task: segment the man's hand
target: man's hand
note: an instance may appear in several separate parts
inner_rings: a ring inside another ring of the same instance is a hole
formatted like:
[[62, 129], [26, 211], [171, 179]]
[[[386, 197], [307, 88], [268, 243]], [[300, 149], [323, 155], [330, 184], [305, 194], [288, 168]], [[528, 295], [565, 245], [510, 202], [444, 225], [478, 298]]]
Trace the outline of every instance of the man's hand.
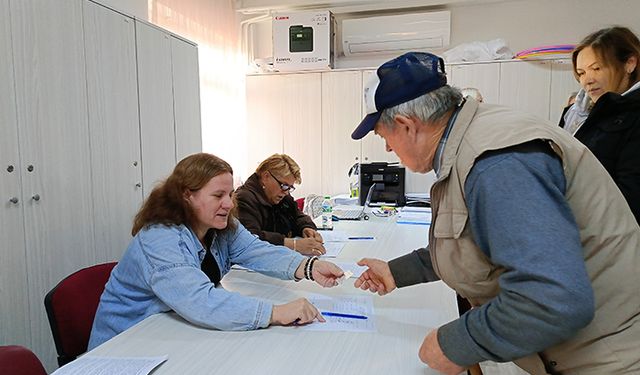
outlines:
[[374, 293], [377, 293], [382, 296], [396, 289], [395, 281], [387, 262], [377, 259], [365, 258], [356, 263], [361, 266], [368, 266], [367, 270], [363, 272], [361, 276], [355, 281], [354, 286], [363, 290], [368, 290]]
[[437, 338], [437, 329], [433, 330], [427, 335], [422, 344], [419, 351], [419, 359], [431, 368], [444, 374], [451, 375], [457, 375], [466, 370], [462, 367], [449, 360], [442, 351]]

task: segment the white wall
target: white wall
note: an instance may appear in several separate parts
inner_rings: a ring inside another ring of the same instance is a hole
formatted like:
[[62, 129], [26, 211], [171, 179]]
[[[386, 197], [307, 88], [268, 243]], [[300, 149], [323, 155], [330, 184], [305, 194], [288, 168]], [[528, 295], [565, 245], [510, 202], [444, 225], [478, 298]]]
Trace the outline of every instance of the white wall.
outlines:
[[[640, 30], [637, 19], [640, 12], [640, 0], [511, 0], [501, 2], [481, 3], [474, 5], [455, 4], [429, 8], [415, 8], [414, 11], [436, 10], [447, 9], [451, 11], [451, 43], [448, 49], [463, 43], [475, 41], [485, 41], [497, 38], [503, 38], [514, 53], [532, 47], [551, 44], [573, 44], [579, 42], [586, 35], [600, 28], [617, 24], [629, 27], [638, 34]], [[270, 21], [263, 21], [259, 27], [255, 27], [252, 34], [255, 39], [254, 53], [256, 57], [267, 57], [271, 49]], [[374, 67], [389, 59], [390, 55], [348, 60], [340, 55], [336, 60], [336, 68]], [[341, 19], [363, 17], [361, 13], [336, 14], [339, 29]], [[397, 13], [389, 10], [383, 13], [367, 14], [367, 16]], [[437, 54], [445, 50], [432, 50]], [[375, 30], [375, 25], [370, 26]]]

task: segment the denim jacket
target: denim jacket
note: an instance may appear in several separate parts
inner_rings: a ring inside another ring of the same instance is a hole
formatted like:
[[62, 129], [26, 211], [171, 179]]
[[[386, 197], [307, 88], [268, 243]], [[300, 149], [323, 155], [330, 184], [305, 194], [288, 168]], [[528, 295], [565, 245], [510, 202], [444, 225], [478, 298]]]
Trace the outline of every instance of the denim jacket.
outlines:
[[[101, 297], [94, 321], [89, 344], [89, 350], [108, 340], [151, 315], [172, 310], [188, 321], [196, 325], [222, 330], [250, 330], [268, 326], [273, 305], [269, 302], [227, 291], [221, 287], [217, 289], [200, 267], [206, 251], [193, 232], [184, 225], [176, 226], [154, 225], [143, 229], [134, 237], [124, 255], [113, 271]], [[220, 232], [213, 240], [211, 250], [219, 266], [221, 277], [228, 273], [232, 264], [238, 264], [266, 275], [283, 279], [294, 279], [294, 272], [305, 257], [282, 246], [275, 246], [260, 240], [236, 221], [237, 229]]]

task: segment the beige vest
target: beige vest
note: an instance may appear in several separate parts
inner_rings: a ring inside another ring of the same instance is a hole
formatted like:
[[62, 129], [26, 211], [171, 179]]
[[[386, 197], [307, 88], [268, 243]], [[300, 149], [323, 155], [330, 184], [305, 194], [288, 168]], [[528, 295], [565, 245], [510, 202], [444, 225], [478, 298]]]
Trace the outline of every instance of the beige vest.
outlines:
[[[640, 373], [640, 229], [619, 189], [591, 152], [562, 129], [504, 108], [490, 105], [479, 107], [477, 102], [470, 100], [461, 109], [445, 147], [439, 178], [431, 189], [433, 217], [430, 232], [430, 251], [434, 268], [443, 281], [476, 306], [486, 303], [500, 292], [498, 278], [505, 270], [493, 264], [475, 244], [468, 223], [468, 212], [465, 204], [464, 183], [477, 157], [486, 151], [500, 149], [537, 139], [547, 140], [552, 148], [562, 160], [567, 184], [566, 197], [578, 224], [587, 269], [594, 290], [596, 312], [592, 322], [571, 339], [548, 349], [542, 353], [513, 361], [531, 374], [545, 374], [545, 361], [551, 373], [574, 374], [607, 374]], [[527, 333], [523, 332], [522, 340], [526, 340]]]

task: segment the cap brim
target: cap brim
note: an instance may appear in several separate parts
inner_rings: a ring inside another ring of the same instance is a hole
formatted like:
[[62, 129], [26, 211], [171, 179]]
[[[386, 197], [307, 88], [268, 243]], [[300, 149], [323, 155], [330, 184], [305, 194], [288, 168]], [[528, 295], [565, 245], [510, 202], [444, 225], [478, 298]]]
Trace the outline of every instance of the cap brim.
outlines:
[[358, 140], [366, 136], [369, 132], [373, 130], [376, 124], [379, 120], [381, 116], [381, 112], [373, 112], [375, 113], [368, 114], [361, 122], [351, 135], [351, 139]]

